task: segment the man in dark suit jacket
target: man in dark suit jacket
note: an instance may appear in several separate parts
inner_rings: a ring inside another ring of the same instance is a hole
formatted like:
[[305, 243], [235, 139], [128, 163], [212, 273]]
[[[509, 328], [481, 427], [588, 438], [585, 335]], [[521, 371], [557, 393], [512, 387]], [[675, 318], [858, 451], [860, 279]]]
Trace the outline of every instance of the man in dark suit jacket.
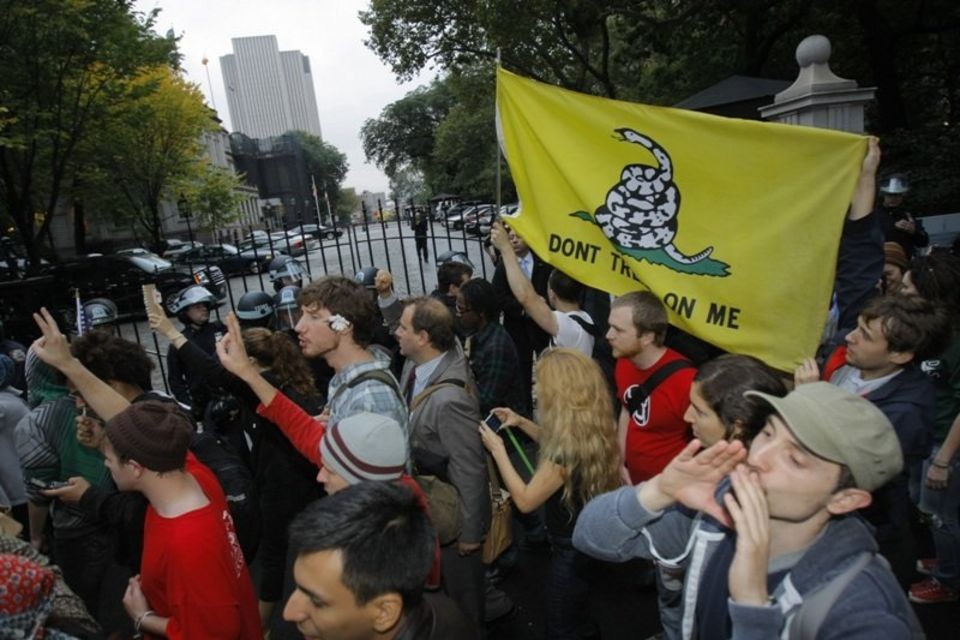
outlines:
[[538, 353], [549, 345], [549, 336], [525, 312], [522, 306], [513, 295], [507, 279], [504, 262], [508, 260], [519, 260], [523, 272], [531, 281], [536, 292], [546, 299], [548, 279], [552, 268], [541, 260], [512, 229], [508, 228], [510, 243], [509, 250], [505, 251], [493, 277], [492, 283], [496, 292], [498, 302], [503, 310], [503, 325], [513, 340], [516, 347], [520, 365], [520, 370], [527, 406], [532, 406], [531, 395], [532, 366], [534, 354]]

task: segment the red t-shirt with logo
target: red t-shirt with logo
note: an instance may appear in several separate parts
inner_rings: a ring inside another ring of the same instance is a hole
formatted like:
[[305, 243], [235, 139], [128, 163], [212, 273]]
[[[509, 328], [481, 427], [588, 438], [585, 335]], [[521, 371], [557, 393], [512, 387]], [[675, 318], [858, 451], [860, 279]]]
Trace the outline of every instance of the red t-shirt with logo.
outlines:
[[683, 418], [689, 403], [689, 390], [696, 372], [696, 368], [688, 367], [676, 371], [658, 385], [645, 402], [640, 402], [637, 393], [639, 385], [646, 382], [661, 368], [672, 361], [685, 359], [682, 355], [668, 348], [662, 357], [649, 369], [639, 369], [631, 360], [624, 358], [618, 359], [615, 372], [618, 396], [622, 407], [630, 413], [630, 419], [627, 429], [625, 461], [632, 482], [637, 483], [651, 478], [656, 475], [684, 448], [691, 438], [691, 430]]
[[257, 602], [250, 576], [236, 537], [224, 494], [215, 475], [189, 452], [185, 470], [193, 476], [210, 501], [206, 506], [173, 518], [161, 517], [152, 506], [148, 506], [145, 523], [141, 586], [150, 608], [160, 616], [170, 618], [166, 630], [168, 638], [189, 640], [202, 638], [212, 640], [258, 640], [262, 637]]

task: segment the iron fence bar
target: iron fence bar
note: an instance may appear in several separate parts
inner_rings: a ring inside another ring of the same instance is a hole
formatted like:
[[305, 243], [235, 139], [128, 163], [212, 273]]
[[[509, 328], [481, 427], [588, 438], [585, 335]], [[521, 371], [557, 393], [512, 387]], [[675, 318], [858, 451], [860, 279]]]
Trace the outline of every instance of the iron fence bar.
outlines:
[[434, 262], [435, 266], [438, 266], [436, 261], [439, 254], [437, 249], [436, 238], [434, 227], [434, 222], [429, 212], [429, 204], [428, 207], [428, 219], [430, 239], [431, 245], [433, 250]]
[[[258, 246], [253, 233], [254, 229], [252, 224], [250, 224], [248, 233], [253, 251], [256, 263], [261, 266], [257, 271], [257, 275], [260, 285], [262, 291], [263, 289], [263, 273], [262, 264], [260, 261]], [[243, 282], [244, 291], [245, 293], [249, 292], [246, 280], [246, 275], [244, 275]], [[271, 261], [274, 255], [272, 248], [270, 249]]]
[[[318, 241], [324, 275], [329, 275], [329, 270], [327, 264], [323, 239], [324, 235], [323, 229], [318, 216]], [[336, 242], [336, 229], [334, 232], [334, 239]]]
[[[337, 255], [338, 257], [339, 268], [341, 275], [344, 271], [343, 258], [339, 239], [341, 234], [337, 234], [338, 228], [338, 216], [331, 216], [333, 224]], [[348, 236], [349, 239], [349, 233]]]
[[[230, 277], [227, 273], [223, 273], [224, 277], [224, 284], [227, 292], [227, 296], [232, 310], [235, 306], [232, 290], [230, 283]], [[221, 252], [221, 256], [225, 255], [225, 252], [222, 235], [218, 235], [218, 241]], [[218, 321], [221, 321], [219, 310], [219, 305], [215, 309]], [[237, 249], [237, 260], [240, 261], [239, 249]]]
[[[377, 199], [377, 207], [381, 229], [383, 243], [384, 245], [384, 252], [387, 263], [387, 269], [392, 275], [393, 271], [391, 260], [387, 235], [387, 228], [385, 224], [381, 200]], [[365, 211], [366, 204], [361, 201], [361, 206]]]
[[[300, 238], [304, 248], [304, 253], [307, 271], [309, 279], [312, 280], [312, 272], [310, 264], [309, 253], [309, 241], [307, 240], [303, 230], [303, 222], [301, 217], [299, 226], [300, 230]], [[319, 227], [318, 232], [319, 234]]]
[[363, 209], [363, 225], [368, 247], [368, 253], [370, 260], [370, 264], [374, 266], [375, 260], [373, 255], [372, 246], [372, 242], [370, 238], [369, 230], [369, 226], [367, 218], [367, 213], [364, 206]]
[[350, 252], [351, 268], [354, 274], [359, 270], [357, 257], [355, 254], [354, 240], [355, 232], [352, 221], [348, 226], [347, 224], [347, 239]]
[[409, 270], [406, 257], [405, 249], [405, 245], [403, 237], [403, 220], [400, 212], [401, 206], [399, 200], [396, 204], [397, 210], [397, 228], [402, 260], [404, 277], [406, 285], [406, 291], [408, 295], [411, 293], [411, 287], [409, 275]]
[[[426, 294], [426, 286], [423, 269], [423, 263], [419, 251], [419, 247], [416, 246], [416, 233], [414, 229], [415, 252], [421, 283], [421, 293]], [[411, 222], [412, 227], [416, 221], [416, 206], [412, 197], [410, 200]]]
[[478, 244], [480, 256], [480, 263], [482, 275], [483, 279], [487, 279], [486, 258], [486, 253], [484, 244], [485, 242], [482, 236], [478, 238]]

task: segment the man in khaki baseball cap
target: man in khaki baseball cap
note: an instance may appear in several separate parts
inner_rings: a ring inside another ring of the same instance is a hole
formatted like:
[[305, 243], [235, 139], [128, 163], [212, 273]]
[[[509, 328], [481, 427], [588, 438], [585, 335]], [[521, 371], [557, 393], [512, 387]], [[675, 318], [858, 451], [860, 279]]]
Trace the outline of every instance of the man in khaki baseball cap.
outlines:
[[802, 447], [819, 458], [845, 466], [852, 476], [856, 487], [868, 491], [875, 490], [900, 473], [903, 463], [901, 448], [895, 432], [889, 420], [873, 403], [823, 381], [802, 385], [784, 398], [749, 390], [744, 395], [760, 398], [770, 404]]
[[[686, 575], [683, 587], [683, 621], [672, 628], [681, 637], [830, 638], [912, 638], [923, 632], [890, 569], [879, 558], [871, 529], [856, 512], [872, 503], [871, 493], [899, 474], [903, 465], [899, 441], [889, 420], [868, 400], [825, 382], [801, 385], [783, 398], [749, 391], [772, 408], [764, 427], [747, 448], [742, 442], [722, 441], [704, 450], [696, 439], [657, 476], [634, 487], [625, 487], [589, 501], [578, 518], [573, 537], [574, 546], [591, 557], [620, 562], [637, 557], [651, 558]], [[829, 597], [816, 599], [813, 594], [826, 592]]]

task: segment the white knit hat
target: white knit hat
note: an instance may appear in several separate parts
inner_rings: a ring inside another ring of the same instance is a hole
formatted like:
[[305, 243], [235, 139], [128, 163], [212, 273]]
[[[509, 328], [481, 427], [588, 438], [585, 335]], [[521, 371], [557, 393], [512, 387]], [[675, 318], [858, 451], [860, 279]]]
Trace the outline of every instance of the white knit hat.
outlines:
[[323, 466], [345, 479], [351, 485], [364, 481], [390, 481], [398, 479], [405, 471], [407, 452], [405, 434], [399, 423], [391, 418], [373, 413], [363, 412], [344, 419], [328, 428], [320, 443], [320, 452]]

